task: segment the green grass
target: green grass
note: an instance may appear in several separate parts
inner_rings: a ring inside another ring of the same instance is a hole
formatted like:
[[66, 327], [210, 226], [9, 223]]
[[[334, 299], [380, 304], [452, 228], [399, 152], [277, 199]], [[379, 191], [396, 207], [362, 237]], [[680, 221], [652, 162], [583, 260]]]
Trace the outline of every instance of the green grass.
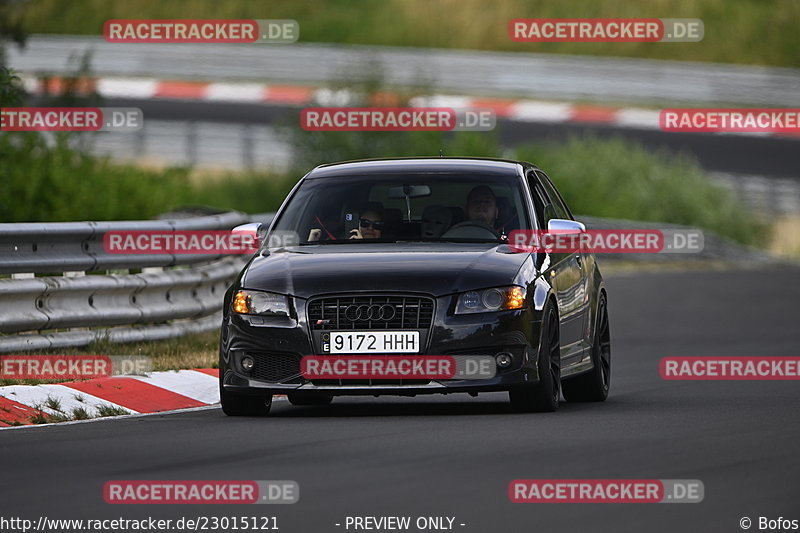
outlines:
[[[95, 418], [108, 417], [131, 414], [130, 412], [122, 408], [106, 404], [101, 405], [97, 407], [96, 414], [92, 415], [84, 407], [77, 407], [66, 413], [62, 411], [58, 402], [49, 397], [44, 403], [33, 407], [39, 411], [28, 419], [31, 424], [40, 424], [57, 423], [81, 420], [87, 420]], [[57, 412], [54, 414], [50, 414], [41, 410], [44, 408], [49, 408]], [[11, 425], [23, 425], [20, 423], [14, 423]], [[53, 407], [54, 402], [59, 407]]]
[[77, 407], [72, 409], [71, 418], [74, 420], [86, 420], [92, 418], [85, 408], [81, 407]]
[[52, 416], [40, 411], [31, 416], [29, 420], [31, 424], [45, 424], [58, 421], [64, 421], [59, 419], [61, 417]]
[[[31, 0], [23, 4], [23, 26], [28, 32], [100, 35], [105, 20], [116, 18], [126, 19], [169, 18], [186, 19], [216, 18], [295, 19], [300, 23], [300, 42], [320, 42], [580, 54], [787, 66], [800, 66], [800, 49], [797, 45], [797, 28], [800, 23], [800, 3], [795, 0], [646, 0], [622, 3], [617, 0], [457, 0], [294, 0], [290, 2], [275, 0], [229, 0], [222, 2], [211, 0], [118, 0], [111, 2], [104, 0]], [[698, 43], [515, 43], [507, 35], [507, 23], [513, 18], [551, 18], [595, 17], [700, 18], [705, 22], [705, 39]], [[268, 54], [268, 45], [261, 45]]]
[[[210, 331], [166, 340], [118, 344], [105, 340], [98, 341], [84, 347], [70, 348], [55, 348], [30, 352], [41, 355], [130, 355], [151, 357], [152, 371], [161, 371], [218, 367], [219, 331]], [[26, 380], [0, 379], [0, 386], [11, 385], [35, 385], [49, 383], [60, 383], [73, 380]], [[57, 411], [63, 411], [57, 399], [48, 397], [43, 405]], [[75, 400], [82, 403], [86, 401], [86, 396], [76, 393]], [[0, 420], [2, 420], [2, 412], [0, 412]]]
[[49, 408], [56, 411], [60, 411], [62, 410], [60, 402], [58, 399], [48, 396], [45, 402], [45, 407]]
[[[119, 344], [106, 340], [97, 341], [83, 347], [71, 348], [55, 348], [35, 351], [30, 353], [42, 355], [121, 355], [150, 357], [153, 371], [205, 368], [214, 368], [218, 367], [219, 331], [211, 331], [182, 337], [162, 340]], [[32, 385], [47, 383], [58, 383], [71, 380], [22, 380], [0, 379], [0, 386], [13, 384]], [[56, 399], [47, 398], [46, 406], [56, 410], [62, 410]], [[78, 402], [85, 402], [85, 396], [79, 394], [74, 397]]]
[[101, 405], [97, 407], [98, 417], [108, 417], [126, 415], [131, 414], [130, 412], [122, 408], [114, 406], [108, 405]]
[[88, 355], [130, 355], [151, 357], [152, 370], [157, 371], [202, 368], [214, 368], [218, 366], [219, 341], [219, 331], [211, 331], [187, 336], [156, 341], [148, 341], [120, 344], [104, 340], [95, 342], [85, 347], [79, 348], [54, 349], [49, 351], [55, 353], [69, 355], [83, 354]]

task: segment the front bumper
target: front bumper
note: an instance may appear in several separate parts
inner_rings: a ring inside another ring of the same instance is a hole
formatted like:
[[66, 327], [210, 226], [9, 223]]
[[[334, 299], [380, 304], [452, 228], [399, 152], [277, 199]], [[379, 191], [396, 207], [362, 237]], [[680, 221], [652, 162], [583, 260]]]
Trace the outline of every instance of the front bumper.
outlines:
[[[290, 393], [316, 394], [332, 396], [351, 395], [394, 395], [411, 396], [423, 394], [471, 393], [501, 391], [538, 382], [537, 360], [541, 315], [530, 309], [466, 315], [449, 315], [450, 297], [437, 299], [432, 324], [423, 350], [418, 355], [448, 355], [456, 357], [470, 355], [495, 355], [500, 352], [510, 352], [514, 361], [506, 368], [498, 368], [494, 377], [486, 379], [410, 380], [329, 380], [322, 382], [305, 379], [300, 373], [300, 360], [305, 355], [318, 355], [306, 320], [305, 300], [295, 299], [297, 318], [268, 319], [229, 313], [223, 320], [220, 365], [221, 382], [226, 391], [256, 395]], [[246, 354], [256, 360], [256, 366], [249, 372], [242, 369], [240, 361]]]

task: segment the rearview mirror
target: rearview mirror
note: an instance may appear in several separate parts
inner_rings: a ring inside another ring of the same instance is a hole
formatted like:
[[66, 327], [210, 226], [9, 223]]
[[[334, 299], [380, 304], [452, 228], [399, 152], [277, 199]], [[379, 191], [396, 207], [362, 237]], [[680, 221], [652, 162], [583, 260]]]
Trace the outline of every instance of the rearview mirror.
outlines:
[[403, 184], [405, 185], [389, 187], [388, 193], [389, 199], [416, 198], [430, 196], [431, 192], [430, 186], [426, 185], [411, 185]]

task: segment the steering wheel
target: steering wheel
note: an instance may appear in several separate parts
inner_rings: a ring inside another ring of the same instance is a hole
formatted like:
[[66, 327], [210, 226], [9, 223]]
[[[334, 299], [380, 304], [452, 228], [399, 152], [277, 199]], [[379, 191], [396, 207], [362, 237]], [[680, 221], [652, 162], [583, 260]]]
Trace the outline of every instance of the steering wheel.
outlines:
[[445, 238], [463, 238], [482, 239], [484, 238], [499, 239], [499, 235], [491, 228], [479, 222], [469, 221], [461, 221], [450, 228], [440, 237]]

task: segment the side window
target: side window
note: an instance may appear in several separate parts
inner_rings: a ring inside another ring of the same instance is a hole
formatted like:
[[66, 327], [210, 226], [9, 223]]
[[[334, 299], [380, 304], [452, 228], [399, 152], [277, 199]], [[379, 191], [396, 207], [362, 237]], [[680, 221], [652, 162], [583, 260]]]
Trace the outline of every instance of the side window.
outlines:
[[542, 171], [536, 171], [537, 176], [539, 177], [539, 181], [542, 185], [551, 201], [555, 213], [555, 217], [548, 217], [551, 218], [558, 218], [570, 220], [574, 220], [569, 210], [547, 176]]
[[532, 171], [530, 171], [527, 176], [527, 180], [530, 193], [534, 203], [535, 213], [538, 228], [546, 228], [546, 221], [554, 217], [547, 217], [548, 207], [549, 202], [536, 177], [534, 176]]

